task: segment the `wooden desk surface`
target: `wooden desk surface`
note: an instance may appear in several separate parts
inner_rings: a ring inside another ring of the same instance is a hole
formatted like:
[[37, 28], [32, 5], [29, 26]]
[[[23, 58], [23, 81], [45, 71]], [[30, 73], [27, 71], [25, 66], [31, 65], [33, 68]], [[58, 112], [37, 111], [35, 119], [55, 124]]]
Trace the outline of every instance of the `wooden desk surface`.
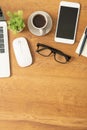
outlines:
[[[17, 129], [30, 130], [82, 130], [87, 130], [87, 58], [81, 56], [79, 57], [75, 52], [85, 27], [87, 26], [87, 0], [73, 0], [74, 2], [78, 2], [81, 4], [81, 8], [79, 21], [75, 44], [71, 45], [66, 44], [55, 43], [54, 39], [55, 27], [56, 29], [57, 12], [60, 0], [21, 0], [16, 1], [10, 0], [1, 0], [0, 5], [4, 12], [7, 19], [8, 19], [6, 12], [8, 11], [16, 11], [20, 9], [24, 10], [24, 18], [26, 25], [26, 27], [23, 32], [15, 35], [9, 31], [9, 44], [10, 48], [11, 70], [11, 77], [9, 78], [0, 79], [0, 128], [3, 130], [13, 130]], [[27, 21], [30, 14], [38, 10], [42, 10], [47, 12], [51, 15], [53, 22], [53, 26], [51, 32], [45, 36], [38, 37], [30, 33], [27, 27]], [[24, 68], [20, 68], [17, 64], [13, 51], [12, 45], [12, 41], [16, 38], [21, 36], [24, 36], [28, 41], [32, 52], [33, 58], [33, 63], [30, 67]], [[63, 65], [55, 62], [53, 57], [46, 58], [39, 55], [35, 53], [37, 41], [51, 46], [64, 51], [66, 53], [72, 56], [72, 60], [67, 64]], [[66, 1], [72, 1], [68, 0]]]

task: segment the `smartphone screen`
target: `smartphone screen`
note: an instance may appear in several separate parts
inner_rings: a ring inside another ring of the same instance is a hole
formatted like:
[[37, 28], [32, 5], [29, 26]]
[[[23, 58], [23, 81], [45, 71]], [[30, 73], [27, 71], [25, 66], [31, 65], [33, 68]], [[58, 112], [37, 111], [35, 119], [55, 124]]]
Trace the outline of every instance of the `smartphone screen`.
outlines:
[[78, 11], [78, 8], [74, 8], [61, 6], [59, 18], [58, 27], [56, 36], [59, 37], [69, 39], [73, 39], [74, 37], [76, 23]]
[[60, 3], [58, 17], [57, 23], [55, 36], [55, 40], [56, 42], [60, 42], [72, 44], [74, 43], [75, 39], [77, 26], [79, 13], [80, 5], [79, 3], [69, 2], [61, 1]]

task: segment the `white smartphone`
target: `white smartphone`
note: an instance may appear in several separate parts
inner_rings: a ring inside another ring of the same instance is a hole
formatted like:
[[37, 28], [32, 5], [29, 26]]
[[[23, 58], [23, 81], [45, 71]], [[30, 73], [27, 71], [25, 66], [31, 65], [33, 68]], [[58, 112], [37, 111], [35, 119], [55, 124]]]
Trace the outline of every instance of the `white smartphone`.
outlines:
[[75, 41], [77, 26], [79, 15], [80, 8], [80, 4], [75, 2], [71, 2], [61, 1], [60, 4], [58, 14], [57, 25], [56, 25], [55, 40], [56, 42], [60, 42], [69, 44], [73, 44]]

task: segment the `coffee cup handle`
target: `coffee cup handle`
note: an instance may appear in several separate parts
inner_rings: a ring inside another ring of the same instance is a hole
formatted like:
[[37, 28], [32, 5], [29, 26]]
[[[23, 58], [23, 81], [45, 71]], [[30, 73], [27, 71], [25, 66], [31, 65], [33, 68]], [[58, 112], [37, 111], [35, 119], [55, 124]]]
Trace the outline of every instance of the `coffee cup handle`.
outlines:
[[40, 29], [40, 35], [44, 35], [45, 33], [45, 29]]

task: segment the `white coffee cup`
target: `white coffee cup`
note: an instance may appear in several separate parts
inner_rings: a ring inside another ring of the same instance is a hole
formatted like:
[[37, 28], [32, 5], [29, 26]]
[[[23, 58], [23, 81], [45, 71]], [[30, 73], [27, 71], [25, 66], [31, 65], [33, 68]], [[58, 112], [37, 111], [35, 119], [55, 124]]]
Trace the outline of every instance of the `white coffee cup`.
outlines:
[[44, 35], [46, 31], [46, 27], [48, 23], [48, 20], [46, 14], [45, 15], [44, 11], [38, 11], [34, 12], [31, 16], [31, 21], [32, 27], [36, 29], [38, 32], [39, 30], [39, 36], [40, 36]]

